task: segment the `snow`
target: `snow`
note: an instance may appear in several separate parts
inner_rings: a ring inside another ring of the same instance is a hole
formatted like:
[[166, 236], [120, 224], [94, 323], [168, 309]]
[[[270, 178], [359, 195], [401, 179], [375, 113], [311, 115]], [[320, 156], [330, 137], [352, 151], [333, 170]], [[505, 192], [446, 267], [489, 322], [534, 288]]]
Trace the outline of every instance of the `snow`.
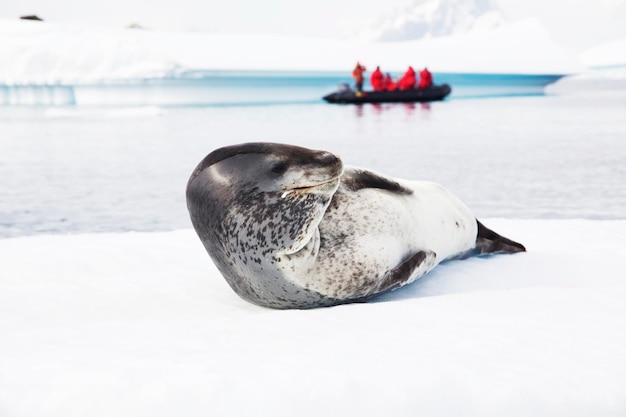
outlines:
[[559, 47], [537, 20], [531, 19], [502, 26], [491, 30], [419, 41], [375, 43], [299, 37], [238, 35], [180, 32], [171, 32], [55, 24], [46, 22], [0, 20], [0, 86], [67, 85], [121, 82], [140, 79], [182, 76], [186, 71], [201, 70], [243, 70], [348, 71], [357, 60], [383, 66], [386, 71], [404, 71], [409, 64], [417, 67], [428, 66], [440, 72], [473, 72], [537, 74], [569, 74], [581, 71], [583, 67], [576, 58]]
[[582, 53], [579, 59], [588, 67], [585, 72], [568, 76], [545, 88], [547, 93], [583, 95], [624, 95], [626, 91], [626, 37], [598, 45]]
[[626, 38], [618, 39], [598, 45], [586, 51], [581, 55], [581, 59], [586, 66], [593, 67], [614, 66], [621, 65], [626, 66]]
[[545, 92], [551, 94], [569, 94], [581, 96], [588, 96], [592, 95], [604, 97], [608, 95], [624, 95], [626, 91], [626, 38], [600, 44], [582, 53], [580, 59], [587, 68], [584, 72], [565, 77], [546, 87]]
[[[423, 40], [396, 42], [376, 42], [342, 41], [325, 39], [261, 36], [252, 37], [240, 36], [185, 34], [163, 37], [158, 43], [176, 57], [176, 61], [184, 68], [225, 70], [232, 69], [277, 70], [345, 71], [352, 68], [357, 60], [373, 65], [380, 65], [388, 71], [405, 71], [409, 64], [417, 68], [427, 66], [441, 72], [471, 72], [537, 74], [567, 74], [579, 72], [583, 68], [578, 59], [562, 50], [536, 20], [530, 19], [497, 28], [491, 31]], [[180, 48], [181, 45], [197, 45], [199, 48]], [[211, 54], [198, 54], [199, 50], [210, 50]]]
[[251, 305], [238, 298], [221, 278], [192, 230], [151, 233], [89, 234], [23, 237], [0, 240], [0, 335], [0, 408], [2, 416], [171, 416], [230, 415], [315, 416], [323, 415], [542, 416], [617, 416], [626, 413], [626, 395], [622, 387], [626, 376], [626, 289], [622, 269], [626, 221], [485, 219], [486, 226], [526, 244], [528, 253], [446, 262], [419, 281], [373, 302], [305, 311], [275, 311]]
[[160, 77], [174, 75], [177, 66], [165, 54], [152, 44], [150, 34], [139, 30], [51, 24], [46, 22], [0, 20], [0, 54], [4, 57], [0, 63], [0, 84], [13, 85], [27, 84], [47, 85], [80, 83], [87, 84], [107, 80]]
[[[480, 18], [474, 22], [475, 29], [468, 34], [444, 36], [423, 40], [388, 42], [368, 42], [285, 36], [261, 36], [159, 31], [59, 24], [44, 22], [0, 20], [0, 94], [5, 102], [28, 102], [31, 95], [41, 93], [39, 86], [53, 86], [49, 101], [72, 102], [72, 90], [62, 90], [62, 85], [94, 85], [110, 83], [116, 84], [146, 79], [191, 76], [192, 71], [249, 70], [321, 71], [347, 71], [357, 59], [372, 65], [382, 65], [385, 71], [404, 71], [409, 64], [415, 67], [429, 66], [439, 72], [509, 73], [526, 74], [579, 74], [590, 68], [626, 65], [626, 38], [598, 45], [584, 52], [578, 59], [557, 44], [537, 19], [531, 19], [505, 24], [489, 29], [479, 25]], [[480, 16], [490, 17], [489, 11]]]
[[594, 96], [598, 97], [615, 96], [624, 96], [626, 93], [626, 65], [622, 66], [614, 66], [591, 68], [587, 71], [583, 73], [565, 77], [550, 85], [546, 86], [545, 92], [549, 94], [565, 94], [581, 96]]
[[419, 1], [404, 9], [396, 12], [392, 16], [385, 19], [375, 27], [361, 31], [356, 35], [361, 39], [376, 41], [393, 41], [412, 40], [451, 35], [459, 35], [479, 31], [486, 31], [505, 24], [505, 19], [501, 12], [488, 0], [428, 0], [426, 1]]

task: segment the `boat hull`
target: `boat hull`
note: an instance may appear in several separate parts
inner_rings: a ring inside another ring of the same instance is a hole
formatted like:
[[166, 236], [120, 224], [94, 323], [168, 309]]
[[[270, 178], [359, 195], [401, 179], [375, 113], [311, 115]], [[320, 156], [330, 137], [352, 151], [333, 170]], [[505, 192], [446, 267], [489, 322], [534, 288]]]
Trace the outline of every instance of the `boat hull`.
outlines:
[[371, 91], [357, 92], [352, 90], [335, 92], [327, 95], [322, 98], [329, 103], [349, 104], [372, 103], [414, 102], [425, 102], [442, 100], [451, 93], [451, 87], [447, 84], [433, 86], [427, 89], [419, 89], [400, 91], [385, 91], [377, 92]]

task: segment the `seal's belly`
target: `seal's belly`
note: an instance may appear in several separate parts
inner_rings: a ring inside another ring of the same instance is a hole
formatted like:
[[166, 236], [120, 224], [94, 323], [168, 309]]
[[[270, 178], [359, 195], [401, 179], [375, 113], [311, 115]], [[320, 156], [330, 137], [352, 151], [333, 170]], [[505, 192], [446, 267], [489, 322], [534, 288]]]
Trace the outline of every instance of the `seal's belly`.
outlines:
[[355, 192], [340, 190], [336, 193], [331, 204], [319, 226], [320, 238], [319, 251], [315, 262], [307, 273], [296, 278], [302, 286], [333, 298], [355, 298], [368, 296], [387, 272], [418, 251], [429, 250], [437, 254], [433, 267], [443, 260], [472, 248], [476, 237], [476, 222], [469, 209], [454, 196], [435, 184], [417, 182], [408, 184], [415, 192], [410, 195], [400, 196], [389, 191], [372, 188], [362, 189]]

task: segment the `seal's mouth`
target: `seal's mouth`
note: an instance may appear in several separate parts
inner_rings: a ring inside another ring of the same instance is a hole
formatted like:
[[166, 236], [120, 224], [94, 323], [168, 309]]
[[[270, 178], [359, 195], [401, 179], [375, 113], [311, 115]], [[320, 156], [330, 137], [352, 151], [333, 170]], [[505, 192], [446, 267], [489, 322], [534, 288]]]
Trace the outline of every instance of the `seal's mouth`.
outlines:
[[284, 198], [291, 194], [300, 195], [309, 193], [317, 191], [323, 188], [334, 188], [338, 183], [340, 179], [340, 176], [337, 176], [326, 181], [317, 183], [312, 185], [300, 186], [293, 186], [285, 187], [281, 197]]

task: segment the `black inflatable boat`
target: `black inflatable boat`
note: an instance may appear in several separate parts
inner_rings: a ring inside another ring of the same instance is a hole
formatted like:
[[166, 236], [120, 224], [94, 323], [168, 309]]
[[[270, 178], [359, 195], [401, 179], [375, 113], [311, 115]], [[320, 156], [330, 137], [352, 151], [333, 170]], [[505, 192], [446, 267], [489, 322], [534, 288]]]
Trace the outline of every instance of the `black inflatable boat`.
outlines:
[[348, 88], [344, 85], [339, 91], [329, 94], [323, 97], [324, 100], [330, 103], [350, 104], [369, 103], [415, 102], [425, 102], [442, 100], [451, 93], [451, 87], [447, 84], [434, 85], [426, 89], [419, 89], [400, 91], [382, 91], [378, 92], [372, 91], [368, 91], [358, 92]]

